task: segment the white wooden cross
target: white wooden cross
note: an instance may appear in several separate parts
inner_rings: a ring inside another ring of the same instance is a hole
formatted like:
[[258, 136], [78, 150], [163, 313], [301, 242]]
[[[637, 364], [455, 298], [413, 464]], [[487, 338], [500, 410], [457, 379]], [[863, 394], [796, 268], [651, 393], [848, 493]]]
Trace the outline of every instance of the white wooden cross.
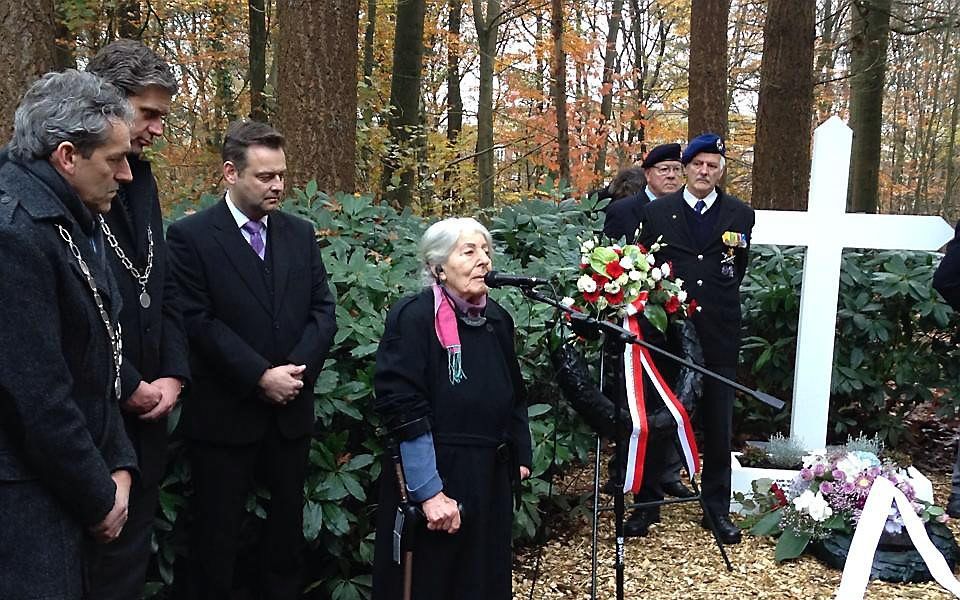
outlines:
[[810, 450], [825, 446], [831, 384], [842, 249], [850, 248], [937, 250], [953, 236], [953, 230], [941, 217], [896, 215], [847, 214], [845, 210], [852, 131], [835, 115], [817, 128], [814, 137], [809, 203], [807, 212], [757, 210], [752, 244], [807, 246], [802, 283], [791, 422], [791, 436], [799, 440]]

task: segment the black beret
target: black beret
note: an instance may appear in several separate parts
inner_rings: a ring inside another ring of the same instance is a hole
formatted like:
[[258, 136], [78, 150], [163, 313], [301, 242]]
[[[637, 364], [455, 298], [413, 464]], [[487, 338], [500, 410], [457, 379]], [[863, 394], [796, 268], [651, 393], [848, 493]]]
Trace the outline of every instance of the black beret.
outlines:
[[681, 161], [686, 166], [696, 155], [702, 153], [711, 153], [725, 156], [725, 146], [723, 140], [718, 134], [709, 133], [698, 136], [690, 141], [683, 153]]
[[644, 168], [649, 168], [661, 162], [668, 161], [680, 161], [681, 157], [681, 148], [680, 144], [674, 143], [659, 145], [650, 150], [645, 157], [641, 165]]

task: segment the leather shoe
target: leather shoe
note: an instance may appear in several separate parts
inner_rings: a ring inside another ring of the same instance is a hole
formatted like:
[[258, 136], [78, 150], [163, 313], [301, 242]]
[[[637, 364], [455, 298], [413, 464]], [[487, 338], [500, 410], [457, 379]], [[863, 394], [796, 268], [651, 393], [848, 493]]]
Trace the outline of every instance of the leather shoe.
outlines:
[[[730, 519], [727, 515], [711, 515], [716, 526], [718, 535], [721, 542], [728, 545], [737, 544], [741, 542], [741, 531]], [[705, 516], [701, 521], [701, 526], [706, 529], [711, 529]]]
[[679, 481], [674, 481], [672, 482], [662, 484], [662, 489], [665, 494], [673, 497], [682, 499], [694, 497], [696, 494]]
[[951, 493], [948, 499], [946, 510], [947, 514], [952, 518], [960, 518], [960, 494]]
[[659, 511], [644, 509], [635, 509], [624, 523], [624, 537], [646, 537], [649, 532], [649, 528], [651, 524], [660, 522], [660, 518]]

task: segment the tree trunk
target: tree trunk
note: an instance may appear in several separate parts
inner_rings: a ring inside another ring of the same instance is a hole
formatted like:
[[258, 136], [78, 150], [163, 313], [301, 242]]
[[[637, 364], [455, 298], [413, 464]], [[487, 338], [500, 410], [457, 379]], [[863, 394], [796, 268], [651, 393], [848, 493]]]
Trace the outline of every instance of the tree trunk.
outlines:
[[368, 0], [367, 5], [367, 21], [364, 36], [363, 76], [366, 84], [371, 85], [374, 66], [374, 45], [376, 26], [377, 0]]
[[447, 65], [447, 102], [448, 108], [447, 131], [447, 139], [450, 144], [455, 144], [459, 137], [463, 124], [463, 102], [461, 92], [461, 78], [459, 70], [461, 53], [459, 43], [461, 27], [463, 0], [448, 0], [448, 28], [450, 41], [448, 46]]
[[690, 24], [689, 88], [688, 139], [710, 131], [726, 138], [728, 120], [727, 88], [728, 68], [727, 26], [731, 0], [692, 0]]
[[409, 206], [413, 203], [416, 171], [412, 164], [415, 160], [418, 145], [416, 139], [420, 134], [420, 106], [425, 8], [425, 0], [408, 0], [397, 4], [390, 105], [394, 109], [388, 124], [394, 148], [384, 164], [382, 186], [384, 198], [401, 208]]
[[599, 179], [603, 178], [606, 168], [606, 156], [608, 124], [612, 114], [613, 100], [613, 81], [617, 56], [617, 42], [622, 18], [623, 0], [614, 0], [608, 19], [609, 28], [605, 48], [603, 78], [602, 85], [601, 116], [600, 129], [601, 127], [600, 145], [594, 170]]
[[57, 27], [53, 0], [43, 0], [26, 4], [18, 0], [0, 0], [0, 75], [0, 133], [4, 142], [10, 138], [14, 112], [28, 86], [43, 74], [55, 68]]
[[331, 193], [335, 191], [353, 192], [355, 188], [358, 48], [357, 33], [359, 29], [357, 0], [280, 0], [277, 4], [279, 39], [277, 50], [278, 126], [287, 139], [287, 156], [288, 176], [291, 184], [300, 186], [315, 178], [320, 189]]
[[265, 0], [249, 0], [249, 69], [250, 91], [250, 119], [267, 122], [267, 115], [264, 91], [266, 80], [266, 50], [267, 38]]
[[813, 106], [813, 68], [815, 25], [815, 2], [787, 0], [768, 0], [764, 35], [752, 183], [752, 207], [760, 209], [805, 210], [807, 204], [811, 161], [811, 114]]
[[571, 180], [569, 150], [569, 131], [566, 102], [566, 58], [563, 41], [564, 17], [562, 0], [551, 0], [552, 4], [551, 13], [551, 31], [553, 42], [552, 96], [556, 112], [557, 127], [558, 163], [558, 174], [560, 181], [569, 184]]
[[494, 63], [496, 55], [496, 45], [501, 14], [501, 6], [499, 0], [486, 0], [486, 11], [481, 0], [473, 0], [472, 5], [480, 52], [478, 109], [477, 120], [476, 165], [479, 181], [479, 194], [478, 203], [480, 208], [490, 208], [494, 205], [495, 164], [493, 130], [493, 89]]
[[853, 0], [851, 8], [852, 15], [850, 41], [850, 126], [853, 131], [853, 137], [847, 211], [873, 213], [877, 211], [879, 187], [879, 171], [883, 101], [890, 23], [891, 0]]
[[821, 123], [831, 116], [833, 107], [833, 99], [829, 91], [835, 85], [831, 81], [835, 64], [834, 53], [834, 36], [839, 16], [833, 12], [833, 5], [832, 0], [823, 0], [823, 16], [822, 21], [821, 46], [817, 55], [816, 70], [820, 82], [824, 87], [818, 104], [817, 123]]
[[118, 37], [124, 39], [139, 39], [142, 33], [141, 18], [141, 8], [139, 0], [126, 0], [117, 3], [115, 15], [116, 17], [116, 29]]
[[946, 213], [948, 208], [952, 204], [956, 210], [957, 204], [953, 199], [957, 186], [958, 181], [956, 165], [956, 143], [958, 124], [960, 124], [960, 48], [954, 47], [954, 89], [949, 132], [948, 149], [946, 155], [945, 191], [941, 206], [941, 213]]
[[[463, 102], [461, 92], [460, 57], [461, 59], [460, 36], [463, 4], [463, 0], [448, 0], [448, 25], [449, 41], [447, 51], [447, 139], [449, 147], [454, 147], [458, 142], [463, 126]], [[444, 174], [448, 200], [452, 202], [457, 200], [458, 192], [455, 186], [450, 184], [454, 179], [455, 168], [447, 168]]]
[[76, 59], [74, 53], [74, 44], [72, 40], [72, 35], [64, 21], [60, 10], [58, 8], [56, 18], [56, 35], [54, 64], [53, 69], [59, 71], [72, 68], [76, 70]]

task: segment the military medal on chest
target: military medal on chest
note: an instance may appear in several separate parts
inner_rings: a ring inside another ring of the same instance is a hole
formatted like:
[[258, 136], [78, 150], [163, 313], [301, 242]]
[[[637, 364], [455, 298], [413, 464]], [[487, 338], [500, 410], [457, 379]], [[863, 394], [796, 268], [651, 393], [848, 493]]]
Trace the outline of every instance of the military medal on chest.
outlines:
[[722, 236], [722, 241], [725, 247], [723, 256], [721, 259], [721, 275], [730, 279], [734, 278], [736, 274], [735, 265], [735, 254], [737, 248], [746, 248], [748, 244], [746, 233], [731, 231], [725, 231]]
[[108, 243], [116, 254], [120, 262], [141, 287], [141, 292], [139, 296], [139, 303], [143, 309], [148, 309], [151, 304], [151, 298], [147, 290], [147, 285], [152, 270], [154, 253], [154, 241], [151, 227], [147, 225], [147, 237], [148, 243], [146, 264], [142, 272], [136, 268], [120, 246], [103, 217], [99, 215], [100, 226]]

